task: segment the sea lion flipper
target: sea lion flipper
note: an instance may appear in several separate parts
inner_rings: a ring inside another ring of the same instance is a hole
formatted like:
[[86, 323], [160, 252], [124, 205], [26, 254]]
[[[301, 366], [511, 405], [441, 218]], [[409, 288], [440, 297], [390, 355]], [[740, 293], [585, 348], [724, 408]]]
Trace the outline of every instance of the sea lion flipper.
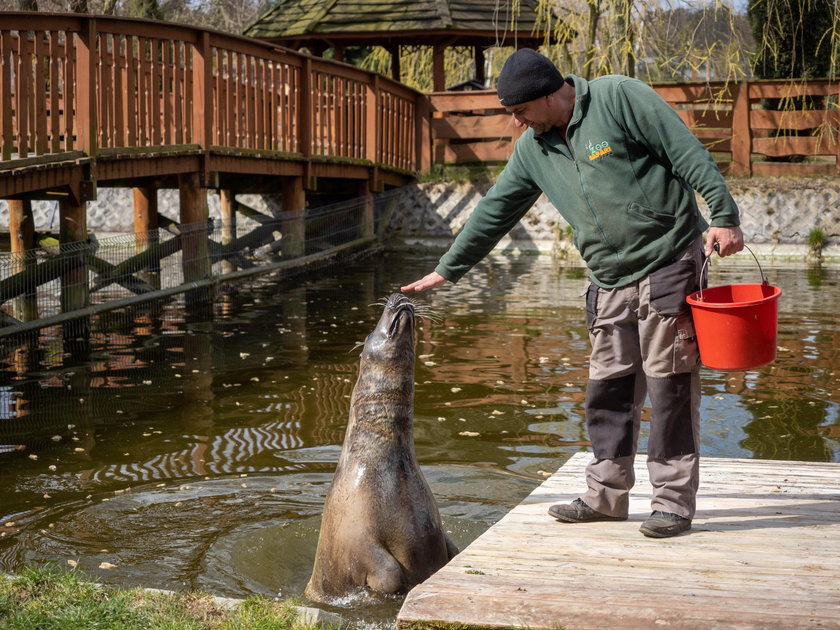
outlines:
[[371, 559], [366, 580], [366, 585], [375, 592], [387, 594], [394, 594], [402, 591], [404, 581], [402, 567], [397, 561], [384, 547], [375, 546], [370, 549]]
[[447, 551], [447, 560], [451, 560], [453, 558], [459, 553], [459, 549], [451, 539], [448, 534], [444, 533], [444, 537], [446, 545]]

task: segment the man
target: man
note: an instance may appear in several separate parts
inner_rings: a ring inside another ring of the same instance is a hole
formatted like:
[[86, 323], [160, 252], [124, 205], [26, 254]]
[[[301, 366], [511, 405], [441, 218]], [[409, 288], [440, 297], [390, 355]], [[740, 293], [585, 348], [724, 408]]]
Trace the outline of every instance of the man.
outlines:
[[[587, 426], [595, 457], [586, 468], [587, 491], [572, 503], [552, 506], [548, 513], [563, 523], [627, 520], [641, 409], [647, 394], [652, 408], [648, 446], [648, 471], [653, 488], [652, 513], [639, 529], [648, 537], [671, 537], [691, 528], [699, 475], [699, 357], [691, 315], [684, 297], [698, 288], [703, 257], [715, 249], [724, 257], [743, 249], [738, 209], [710, 155], [671, 109], [649, 86], [629, 77], [607, 76], [590, 81], [571, 75], [564, 78], [550, 60], [531, 49], [521, 49], [508, 58], [496, 84], [500, 101], [519, 126], [529, 127], [515, 144], [513, 155], [493, 187], [480, 202], [435, 271], [401, 289], [406, 292], [421, 291], [456, 281], [494, 248], [543, 192], [572, 227], [574, 241], [589, 269], [585, 310], [592, 348], [585, 403]], [[699, 214], [693, 191], [698, 191], [710, 206], [711, 228]], [[708, 228], [704, 246], [701, 234]]]

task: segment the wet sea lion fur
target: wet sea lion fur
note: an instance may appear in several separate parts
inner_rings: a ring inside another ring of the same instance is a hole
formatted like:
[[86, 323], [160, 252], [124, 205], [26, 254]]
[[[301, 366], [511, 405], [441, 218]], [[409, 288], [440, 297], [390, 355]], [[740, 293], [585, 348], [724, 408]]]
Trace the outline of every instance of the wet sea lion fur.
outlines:
[[415, 345], [415, 304], [404, 295], [396, 293], [387, 298], [382, 316], [373, 332], [367, 337], [361, 354], [358, 378], [352, 393], [349, 421], [334, 479], [326, 498], [313, 571], [305, 591], [306, 596], [313, 601], [330, 602], [364, 588], [383, 595], [402, 593], [426, 579], [449, 561], [459, 551], [443, 530], [436, 502], [416, 460], [412, 430], [413, 419]]

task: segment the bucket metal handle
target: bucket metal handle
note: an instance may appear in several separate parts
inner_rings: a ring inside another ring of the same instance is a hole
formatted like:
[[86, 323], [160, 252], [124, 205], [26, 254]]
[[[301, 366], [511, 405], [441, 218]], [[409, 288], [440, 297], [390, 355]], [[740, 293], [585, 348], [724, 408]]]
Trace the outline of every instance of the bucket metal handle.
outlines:
[[[699, 301], [703, 301], [704, 273], [706, 274], [706, 280], [708, 277], [708, 268], [710, 265], [711, 253], [705, 260], [701, 269], [700, 282]], [[764, 273], [759, 261], [753, 251], [745, 244], [744, 246], [753, 257], [758, 267], [762, 282], [763, 285], [769, 285], [769, 281]], [[719, 243], [714, 243], [714, 251], [719, 252]]]

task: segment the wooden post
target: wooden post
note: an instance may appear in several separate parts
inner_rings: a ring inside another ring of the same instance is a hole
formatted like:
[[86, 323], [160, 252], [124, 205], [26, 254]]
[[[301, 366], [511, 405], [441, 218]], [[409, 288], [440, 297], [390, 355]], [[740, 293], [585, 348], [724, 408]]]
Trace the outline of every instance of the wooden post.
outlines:
[[433, 48], [433, 91], [437, 92], [445, 90], [445, 79], [444, 56], [445, 47], [436, 44]]
[[[134, 215], [135, 248], [138, 254], [152, 247], [159, 242], [158, 228], [159, 226], [157, 188], [139, 188], [135, 187], [133, 191]], [[155, 288], [160, 289], [160, 264], [159, 259], [154, 259], [150, 264], [147, 270], [138, 274], [148, 283]]]
[[304, 167], [303, 186], [310, 187], [310, 181], [312, 142], [314, 130], [314, 110], [312, 100], [312, 58], [306, 57], [303, 61], [301, 68], [298, 114], [299, 150], [305, 159]]
[[[221, 228], [221, 242], [223, 246], [228, 244], [235, 240], [237, 231], [236, 226], [235, 195], [232, 191], [224, 189], [219, 191], [220, 200]], [[222, 274], [232, 273], [237, 267], [228, 260], [223, 260], [221, 264]]]
[[414, 169], [420, 173], [425, 172], [431, 169], [432, 161], [431, 113], [431, 102], [427, 95], [423, 94], [418, 94], [415, 107], [416, 117], [415, 127], [416, 133], [416, 153]]
[[732, 156], [731, 167], [731, 174], [740, 177], [750, 177], [752, 173], [751, 153], [752, 149], [752, 135], [750, 121], [749, 82], [743, 81], [734, 88], [733, 115], [731, 149]]
[[388, 50], [391, 56], [391, 77], [396, 81], [401, 81], [400, 52], [400, 48], [398, 44], [396, 44], [389, 47]]
[[480, 45], [476, 45], [474, 48], [475, 77], [478, 82], [484, 85], [486, 81], [484, 49]]
[[97, 39], [96, 22], [94, 18], [82, 17], [82, 28], [78, 36], [79, 44], [76, 51], [76, 115], [74, 119], [76, 124], [76, 133], [79, 144], [78, 148], [86, 153], [91, 157], [95, 157], [97, 150], [97, 109], [96, 105], [97, 93], [97, 62], [96, 43]]
[[202, 147], [203, 151], [200, 180], [203, 185], [207, 185], [209, 176], [209, 148], [214, 143], [213, 134], [213, 119], [214, 121], [211, 48], [209, 31], [202, 31], [199, 35], [198, 40], [193, 48], [192, 60], [193, 64], [193, 78], [192, 132], [193, 136], [191, 142], [198, 144]]
[[[182, 254], [183, 281], [187, 283], [209, 279], [211, 275], [211, 267], [208, 244], [208, 227], [209, 213], [205, 189], [200, 187], [199, 174], [195, 172], [179, 175], [179, 189]], [[210, 301], [211, 293], [206, 290], [186, 292], [187, 304]]]
[[373, 237], [375, 233], [375, 224], [374, 197], [371, 186], [370, 180], [360, 180], [358, 188], [361, 205], [359, 211], [359, 232], [358, 236], [361, 238]]
[[[9, 227], [11, 242], [11, 251], [13, 255], [13, 273], [24, 271], [34, 266], [27, 256], [27, 251], [35, 248], [35, 240], [34, 221], [31, 200], [8, 200], [9, 218]], [[15, 299], [13, 306], [14, 317], [24, 322], [33, 320], [38, 318], [38, 312], [36, 288], [33, 283], [31, 288], [27, 287], [26, 293]]]
[[[61, 309], [64, 313], [86, 308], [89, 304], [89, 289], [86, 247], [81, 244], [87, 240], [86, 211], [86, 202], [69, 198], [59, 201], [59, 241], [65, 268], [61, 276]], [[89, 333], [88, 318], [81, 319], [63, 324], [63, 338], [87, 337]]]
[[372, 190], [376, 190], [378, 174], [378, 165], [380, 161], [380, 143], [381, 131], [379, 122], [380, 96], [379, 80], [378, 75], [373, 75], [367, 89], [365, 111], [366, 115], [365, 126], [365, 157], [371, 164], [370, 180]]
[[136, 188], [133, 188], [134, 214], [134, 229], [135, 235], [145, 237], [147, 233], [158, 229], [158, 207], [157, 190], [154, 188]]
[[305, 253], [305, 232], [306, 226], [305, 222], [306, 202], [304, 185], [301, 177], [283, 177], [282, 182], [282, 210], [284, 214], [288, 213], [288, 218], [284, 218], [281, 227], [281, 255], [286, 258], [302, 257]]

